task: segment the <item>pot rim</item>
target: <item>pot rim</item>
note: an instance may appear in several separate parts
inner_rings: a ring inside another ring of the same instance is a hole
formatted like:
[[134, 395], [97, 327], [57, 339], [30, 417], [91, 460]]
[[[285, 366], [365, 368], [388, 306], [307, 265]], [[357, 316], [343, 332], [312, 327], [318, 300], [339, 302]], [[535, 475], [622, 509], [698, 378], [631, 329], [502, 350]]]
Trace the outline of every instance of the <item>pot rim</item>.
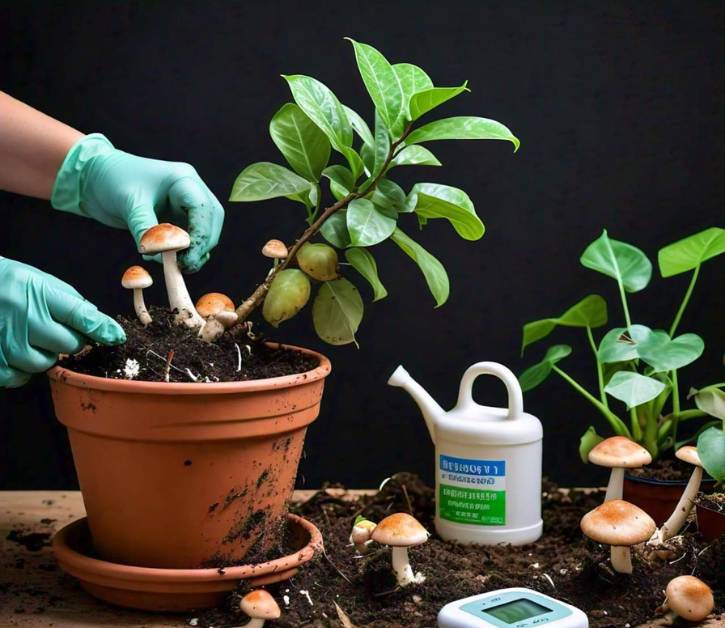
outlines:
[[[652, 485], [673, 487], [682, 486], [682, 487], [686, 486], [689, 480], [661, 480], [654, 478], [647, 478], [625, 474], [625, 480], [635, 483], [647, 484]], [[714, 484], [714, 479], [709, 477], [703, 477], [700, 484]]]
[[61, 366], [55, 366], [46, 373], [51, 380], [75, 387], [115, 392], [178, 395], [219, 394], [262, 391], [272, 389], [282, 389], [310, 383], [324, 378], [332, 371], [331, 362], [326, 356], [313, 350], [283, 343], [267, 342], [268, 346], [293, 350], [308, 355], [316, 357], [319, 361], [319, 365], [313, 369], [305, 372], [269, 378], [234, 382], [199, 383], [154, 382], [106, 378], [79, 373]]

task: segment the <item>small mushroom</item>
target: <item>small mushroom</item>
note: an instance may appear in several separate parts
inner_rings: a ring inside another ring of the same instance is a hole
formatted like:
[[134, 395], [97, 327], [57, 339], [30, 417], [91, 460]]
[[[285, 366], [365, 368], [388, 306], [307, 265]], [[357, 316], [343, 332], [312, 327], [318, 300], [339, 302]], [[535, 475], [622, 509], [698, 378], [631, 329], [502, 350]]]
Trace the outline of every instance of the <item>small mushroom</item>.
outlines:
[[428, 531], [413, 517], [406, 513], [396, 513], [387, 517], [380, 522], [372, 533], [371, 539], [380, 544], [391, 546], [392, 550], [392, 567], [399, 585], [403, 587], [413, 583], [423, 582], [426, 578], [420, 573], [414, 574], [409, 561], [408, 547], [415, 546], [425, 543], [429, 537]]
[[272, 596], [266, 590], [260, 589], [252, 591], [244, 596], [240, 602], [240, 609], [252, 619], [242, 628], [262, 628], [266, 620], [271, 619], [278, 619], [281, 615], [281, 611], [277, 603]]
[[121, 283], [123, 288], [133, 290], [133, 299], [135, 311], [141, 323], [145, 326], [153, 322], [145, 304], [143, 294], [143, 289], [150, 287], [153, 283], [152, 277], [142, 266], [135, 265], [128, 268], [123, 275]]
[[221, 293], [208, 293], [199, 298], [196, 303], [196, 311], [205, 319], [206, 323], [199, 334], [206, 342], [212, 342], [221, 336], [225, 330], [235, 324], [238, 319], [233, 302], [228, 296]]
[[666, 599], [663, 607], [670, 610], [674, 614], [686, 620], [699, 622], [705, 619], [712, 611], [714, 607], [714, 599], [712, 590], [708, 585], [696, 577], [688, 575], [684, 575], [672, 579], [668, 584], [665, 591]]
[[589, 461], [596, 465], [610, 468], [611, 470], [605, 501], [622, 499], [624, 475], [625, 469], [638, 468], [650, 463], [652, 459], [650, 453], [643, 447], [623, 436], [615, 436], [606, 439], [597, 444], [589, 453]]
[[372, 541], [371, 537], [373, 532], [378, 525], [362, 516], [358, 516], [355, 521], [350, 536], [350, 541], [355, 547], [358, 553], [365, 554], [368, 550], [368, 546]]
[[695, 446], [684, 446], [676, 451], [676, 457], [694, 466], [693, 471], [685, 488], [673, 512], [657, 532], [652, 542], [665, 541], [678, 534], [690, 513], [700, 486], [703, 474], [702, 464]]
[[266, 257], [278, 260], [287, 258], [288, 254], [288, 250], [285, 244], [281, 241], [277, 239], [271, 239], [266, 243], [262, 249], [262, 254]]
[[197, 312], [190, 297], [182, 275], [178, 267], [176, 252], [190, 247], [190, 238], [188, 233], [177, 226], [167, 223], [161, 223], [147, 230], [143, 235], [139, 244], [139, 252], [147, 255], [161, 254], [168, 297], [171, 309], [176, 309], [186, 325], [193, 328], [202, 327], [205, 321]]
[[630, 547], [648, 540], [657, 528], [654, 520], [645, 512], [633, 504], [620, 499], [608, 501], [584, 515], [580, 523], [581, 530], [586, 536], [595, 541], [611, 546], [611, 561], [613, 569], [618, 573], [632, 574], [631, 552]]

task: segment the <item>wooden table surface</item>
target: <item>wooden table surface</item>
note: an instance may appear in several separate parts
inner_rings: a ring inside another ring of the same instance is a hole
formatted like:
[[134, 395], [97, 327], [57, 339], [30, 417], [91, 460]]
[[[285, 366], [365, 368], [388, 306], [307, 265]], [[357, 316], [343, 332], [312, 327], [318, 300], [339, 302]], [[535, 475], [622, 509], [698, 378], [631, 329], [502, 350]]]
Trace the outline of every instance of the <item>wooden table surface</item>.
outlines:
[[[47, 541], [35, 551], [7, 538], [12, 530], [52, 535], [56, 531], [68, 523], [85, 515], [81, 494], [75, 491], [0, 491], [0, 628], [12, 626], [35, 627], [77, 628], [106, 626], [147, 628], [188, 626], [189, 614], [181, 615], [155, 614], [112, 607], [97, 601], [80, 589], [75, 580], [64, 574], [57, 566]], [[721, 616], [701, 625], [725, 627], [725, 617]], [[294, 499], [301, 501], [311, 496], [315, 491], [296, 491]], [[639, 628], [652, 628], [669, 625], [662, 620]], [[351, 496], [372, 491], [348, 491]], [[331, 488], [330, 492], [345, 493]]]

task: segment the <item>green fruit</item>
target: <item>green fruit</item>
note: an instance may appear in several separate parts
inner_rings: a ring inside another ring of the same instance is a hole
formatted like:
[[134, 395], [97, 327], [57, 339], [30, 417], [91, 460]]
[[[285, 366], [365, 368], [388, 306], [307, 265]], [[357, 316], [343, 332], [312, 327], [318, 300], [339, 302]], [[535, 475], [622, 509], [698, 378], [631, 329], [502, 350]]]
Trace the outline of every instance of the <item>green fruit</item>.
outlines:
[[263, 315], [266, 321], [276, 327], [281, 323], [295, 316], [305, 305], [310, 297], [311, 287], [308, 277], [301, 271], [297, 269], [286, 269], [279, 272], [273, 280], [263, 304]]
[[327, 281], [335, 279], [339, 276], [337, 271], [338, 263], [337, 251], [325, 243], [305, 243], [300, 249], [296, 256], [298, 265], [306, 274], [315, 279], [321, 281]]

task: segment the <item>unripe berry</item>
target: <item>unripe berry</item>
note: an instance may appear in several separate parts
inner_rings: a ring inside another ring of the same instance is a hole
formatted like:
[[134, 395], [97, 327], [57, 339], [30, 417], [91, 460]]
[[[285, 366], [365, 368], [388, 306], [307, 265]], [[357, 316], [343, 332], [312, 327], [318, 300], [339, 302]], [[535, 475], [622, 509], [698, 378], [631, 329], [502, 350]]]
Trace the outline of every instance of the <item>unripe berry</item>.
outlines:
[[303, 245], [298, 251], [296, 256], [298, 265], [306, 274], [315, 279], [321, 281], [327, 281], [335, 279], [339, 276], [337, 271], [338, 261], [338, 257], [335, 249], [326, 244], [320, 243], [312, 244], [308, 242]]
[[295, 316], [299, 310], [303, 308], [309, 299], [311, 288], [309, 279], [303, 272], [297, 269], [286, 269], [277, 273], [264, 300], [263, 309], [263, 315], [266, 321], [276, 327], [281, 323]]

